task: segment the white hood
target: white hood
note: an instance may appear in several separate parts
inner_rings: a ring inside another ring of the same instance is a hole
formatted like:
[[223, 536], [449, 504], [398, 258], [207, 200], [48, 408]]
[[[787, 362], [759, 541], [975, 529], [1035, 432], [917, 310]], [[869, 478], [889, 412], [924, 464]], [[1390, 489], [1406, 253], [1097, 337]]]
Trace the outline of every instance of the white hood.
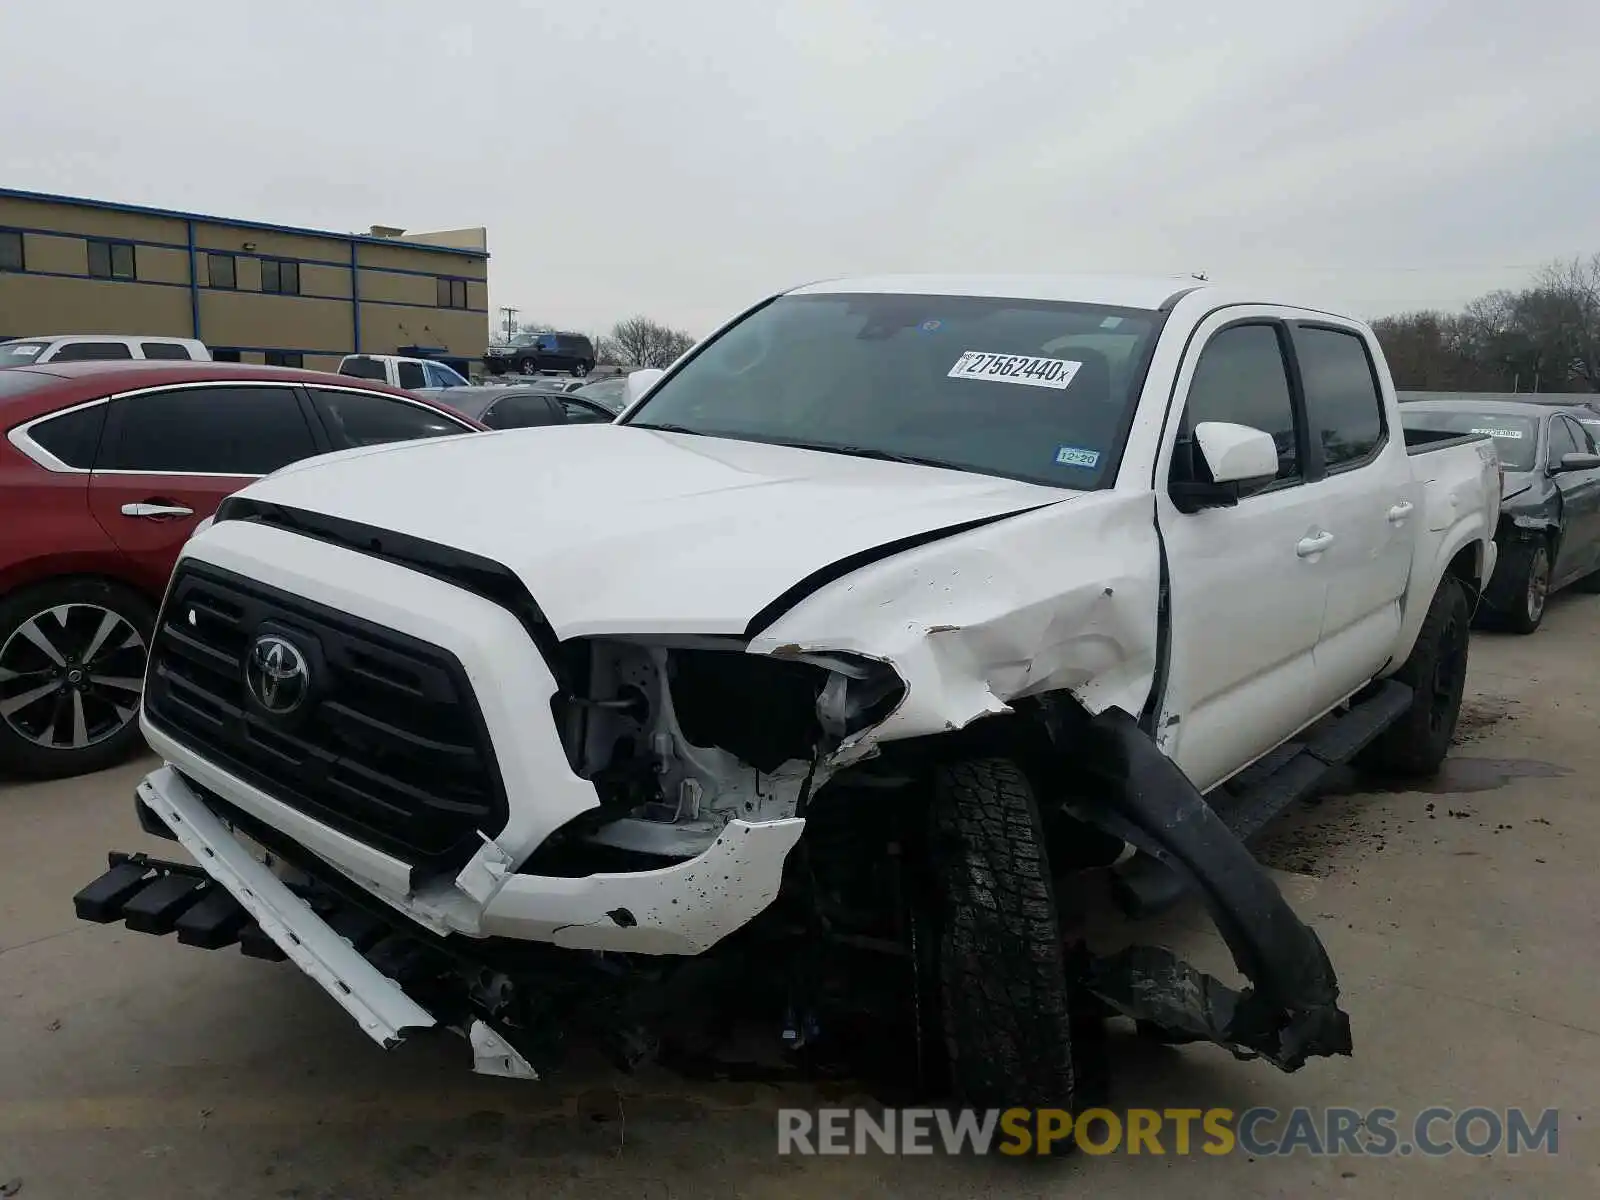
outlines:
[[283, 470], [243, 490], [250, 499], [331, 515], [457, 548], [503, 564], [520, 576], [560, 638], [608, 633], [740, 633], [758, 612], [811, 573], [863, 551], [960, 524], [1071, 499], [1080, 493], [987, 476], [764, 444], [605, 425], [577, 425], [400, 444], [329, 456]]

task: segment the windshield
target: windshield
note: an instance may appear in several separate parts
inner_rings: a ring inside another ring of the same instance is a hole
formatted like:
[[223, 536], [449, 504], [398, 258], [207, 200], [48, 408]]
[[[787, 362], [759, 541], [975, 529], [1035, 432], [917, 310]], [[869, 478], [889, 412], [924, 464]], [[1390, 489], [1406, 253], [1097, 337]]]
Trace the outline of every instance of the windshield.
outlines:
[[27, 365], [35, 361], [47, 347], [48, 343], [42, 342], [14, 341], [0, 343], [0, 367]]
[[1005, 298], [861, 294], [780, 296], [717, 338], [658, 386], [627, 424], [921, 462], [1073, 489], [1104, 487], [1111, 479], [1160, 317], [1153, 311]]
[[1532, 471], [1537, 461], [1538, 424], [1533, 417], [1460, 410], [1418, 410], [1411, 404], [1401, 408], [1404, 427], [1420, 430], [1464, 434], [1485, 434], [1492, 438], [1502, 464], [1508, 471]]

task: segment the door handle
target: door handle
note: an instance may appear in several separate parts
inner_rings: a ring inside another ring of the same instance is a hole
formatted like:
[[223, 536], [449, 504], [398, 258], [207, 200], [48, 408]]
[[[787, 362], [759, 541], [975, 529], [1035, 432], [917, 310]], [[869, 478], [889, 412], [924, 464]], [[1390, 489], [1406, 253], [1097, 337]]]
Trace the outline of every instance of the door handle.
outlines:
[[1324, 551], [1333, 544], [1336, 535], [1325, 530], [1316, 534], [1305, 537], [1298, 541], [1296, 545], [1296, 552], [1298, 556], [1304, 558], [1311, 557]]
[[1410, 502], [1402, 502], [1388, 509], [1387, 519], [1391, 524], [1400, 525], [1414, 510], [1414, 505]]
[[194, 509], [179, 505], [150, 502], [122, 504], [121, 513], [129, 517], [157, 520], [193, 516]]

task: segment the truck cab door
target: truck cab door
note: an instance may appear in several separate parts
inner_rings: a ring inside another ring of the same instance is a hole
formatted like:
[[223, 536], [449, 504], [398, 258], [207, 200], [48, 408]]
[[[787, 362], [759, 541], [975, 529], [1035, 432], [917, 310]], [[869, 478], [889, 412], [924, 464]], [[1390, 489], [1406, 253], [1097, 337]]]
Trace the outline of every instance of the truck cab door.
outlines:
[[[1199, 325], [1179, 369], [1172, 414], [1156, 464], [1156, 505], [1168, 576], [1170, 637], [1167, 667], [1155, 732], [1158, 744], [1202, 791], [1210, 788], [1297, 732], [1309, 721], [1314, 683], [1314, 653], [1327, 600], [1328, 514], [1322, 499], [1307, 483], [1308, 446], [1303, 406], [1290, 383], [1289, 332], [1277, 309], [1241, 305], [1213, 315]], [[1202, 420], [1244, 424], [1272, 434], [1279, 450], [1279, 475], [1273, 483], [1227, 507], [1182, 511], [1172, 496], [1173, 464], [1187, 455], [1189, 431]]]
[[1379, 359], [1358, 327], [1319, 316], [1290, 324], [1294, 357], [1310, 435], [1310, 490], [1320, 498], [1327, 530], [1334, 536], [1322, 564], [1330, 586], [1315, 656], [1314, 718], [1335, 706], [1378, 674], [1390, 660], [1398, 643], [1418, 532], [1424, 517], [1421, 485], [1417, 483], [1397, 415], [1380, 380]]

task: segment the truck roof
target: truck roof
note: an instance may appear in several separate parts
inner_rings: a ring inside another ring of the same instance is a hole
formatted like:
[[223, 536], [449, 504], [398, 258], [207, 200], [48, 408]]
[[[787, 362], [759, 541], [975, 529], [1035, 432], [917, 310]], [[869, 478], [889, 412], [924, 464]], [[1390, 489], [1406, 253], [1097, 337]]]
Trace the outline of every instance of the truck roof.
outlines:
[[1092, 274], [998, 275], [897, 274], [876, 276], [850, 277], [818, 281], [790, 289], [788, 295], [874, 293], [993, 297], [1100, 304], [1116, 307], [1158, 309], [1186, 293], [1207, 285], [1191, 275], [1096, 275]]

